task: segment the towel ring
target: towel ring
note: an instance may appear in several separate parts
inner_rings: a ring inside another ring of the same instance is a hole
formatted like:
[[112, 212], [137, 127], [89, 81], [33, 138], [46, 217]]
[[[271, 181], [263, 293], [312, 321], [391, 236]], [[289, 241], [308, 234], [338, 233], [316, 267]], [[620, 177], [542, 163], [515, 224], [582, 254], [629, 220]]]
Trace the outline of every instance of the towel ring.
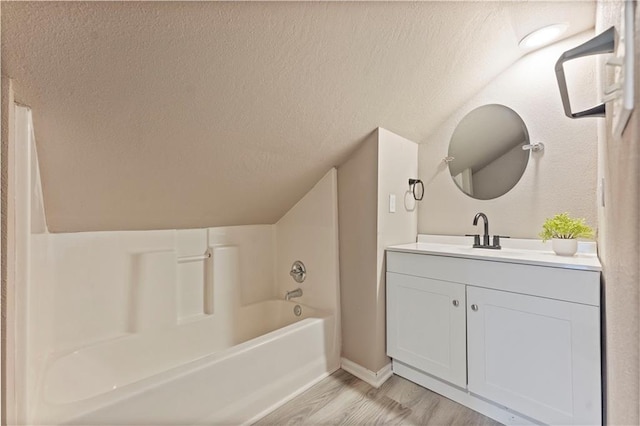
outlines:
[[[424, 193], [424, 185], [422, 181], [418, 179], [411, 179], [411, 178], [408, 180], [409, 184], [410, 190], [413, 196], [416, 201], [420, 201], [423, 199]], [[420, 187], [419, 196], [416, 194], [416, 188], [419, 183]]]

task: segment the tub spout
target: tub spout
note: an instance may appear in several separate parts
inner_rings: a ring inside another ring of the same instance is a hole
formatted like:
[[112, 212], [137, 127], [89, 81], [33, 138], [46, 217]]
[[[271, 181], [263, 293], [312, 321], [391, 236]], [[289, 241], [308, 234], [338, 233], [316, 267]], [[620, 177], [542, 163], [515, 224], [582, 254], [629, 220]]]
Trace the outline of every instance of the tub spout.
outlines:
[[296, 289], [291, 291], [287, 291], [285, 295], [285, 300], [287, 301], [295, 297], [301, 297], [303, 294], [301, 287]]

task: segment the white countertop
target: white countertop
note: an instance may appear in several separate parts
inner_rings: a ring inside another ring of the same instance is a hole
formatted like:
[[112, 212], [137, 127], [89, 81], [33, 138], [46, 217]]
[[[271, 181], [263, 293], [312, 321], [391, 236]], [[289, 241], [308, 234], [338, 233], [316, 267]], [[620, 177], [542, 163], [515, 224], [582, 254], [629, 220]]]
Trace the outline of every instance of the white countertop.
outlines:
[[397, 245], [387, 247], [388, 251], [435, 255], [462, 258], [488, 260], [500, 262], [524, 264], [571, 269], [594, 271], [601, 271], [602, 268], [596, 253], [596, 243], [579, 241], [577, 254], [571, 257], [557, 255], [552, 251], [550, 242], [544, 243], [540, 240], [518, 239], [501, 239], [502, 249], [498, 250], [493, 249], [473, 248], [473, 237], [424, 235], [420, 234], [416, 243]]

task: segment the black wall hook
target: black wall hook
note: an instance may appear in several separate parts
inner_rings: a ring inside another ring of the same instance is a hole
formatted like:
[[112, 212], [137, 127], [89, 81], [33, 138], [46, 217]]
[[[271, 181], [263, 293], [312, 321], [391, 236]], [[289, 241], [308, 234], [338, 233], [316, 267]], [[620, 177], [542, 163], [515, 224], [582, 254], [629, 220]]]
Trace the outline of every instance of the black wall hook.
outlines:
[[[411, 177], [408, 181], [410, 189], [411, 193], [412, 191], [413, 196], [416, 201], [420, 201], [423, 199], [424, 193], [424, 186], [423, 182], [419, 179], [411, 179]], [[419, 197], [416, 193], [416, 188], [420, 184]]]

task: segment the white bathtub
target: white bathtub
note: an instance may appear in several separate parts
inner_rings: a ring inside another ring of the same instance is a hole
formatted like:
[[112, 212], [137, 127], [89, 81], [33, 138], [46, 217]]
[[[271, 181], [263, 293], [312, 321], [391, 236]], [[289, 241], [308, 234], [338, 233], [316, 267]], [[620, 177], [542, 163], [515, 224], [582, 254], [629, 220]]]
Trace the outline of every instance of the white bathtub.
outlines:
[[336, 337], [336, 321], [331, 312], [315, 310], [302, 305], [303, 316], [295, 317], [293, 310], [296, 303], [274, 300], [239, 308], [223, 318], [214, 316], [156, 332], [129, 335], [55, 356], [49, 361], [32, 419], [38, 424], [127, 424], [239, 424], [254, 420], [337, 369], [339, 365], [339, 347]]

